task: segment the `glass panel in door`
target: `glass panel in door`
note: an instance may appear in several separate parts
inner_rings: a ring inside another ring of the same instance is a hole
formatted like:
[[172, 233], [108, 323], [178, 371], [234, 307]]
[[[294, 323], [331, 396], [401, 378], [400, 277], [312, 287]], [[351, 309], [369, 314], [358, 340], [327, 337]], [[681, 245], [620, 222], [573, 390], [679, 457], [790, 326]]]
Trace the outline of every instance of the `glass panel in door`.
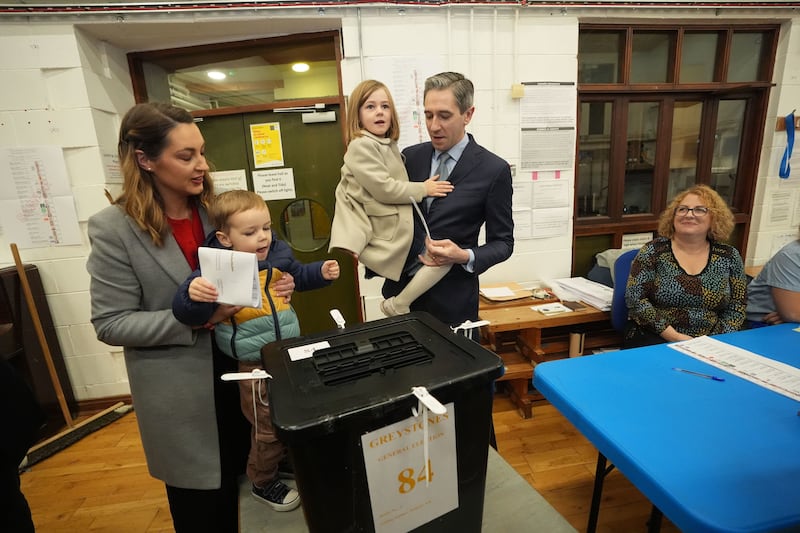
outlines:
[[612, 108], [612, 102], [581, 102], [580, 131], [577, 172], [578, 202], [577, 209], [579, 217], [584, 217], [602, 215], [608, 215], [608, 192], [610, 168], [610, 140]]
[[729, 205], [733, 205], [733, 197], [736, 186], [740, 151], [744, 120], [747, 102], [743, 100], [721, 100], [719, 106], [714, 141], [714, 148], [712, 164], [710, 185], [727, 201]]
[[667, 203], [679, 192], [695, 184], [696, 180], [696, 172], [699, 142], [699, 136], [703, 106], [702, 102], [684, 101], [675, 102], [673, 114], [673, 124], [670, 155], [670, 171], [667, 198]]
[[627, 150], [625, 170], [625, 177], [623, 214], [649, 213], [652, 209], [653, 182], [655, 165], [656, 143], [656, 137], [660, 106], [659, 102], [631, 102], [628, 107]]

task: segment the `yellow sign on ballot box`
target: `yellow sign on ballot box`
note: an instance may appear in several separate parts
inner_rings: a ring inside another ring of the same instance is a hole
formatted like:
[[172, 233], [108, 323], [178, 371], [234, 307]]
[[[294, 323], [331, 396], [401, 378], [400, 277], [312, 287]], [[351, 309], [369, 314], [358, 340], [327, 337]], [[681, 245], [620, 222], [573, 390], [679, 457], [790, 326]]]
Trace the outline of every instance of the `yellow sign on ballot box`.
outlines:
[[[420, 414], [362, 435], [362, 444], [375, 530], [376, 533], [405, 533], [458, 508], [457, 461], [454, 403], [448, 403], [444, 414], [436, 414], [424, 408]], [[425, 444], [427, 434], [427, 451]]]

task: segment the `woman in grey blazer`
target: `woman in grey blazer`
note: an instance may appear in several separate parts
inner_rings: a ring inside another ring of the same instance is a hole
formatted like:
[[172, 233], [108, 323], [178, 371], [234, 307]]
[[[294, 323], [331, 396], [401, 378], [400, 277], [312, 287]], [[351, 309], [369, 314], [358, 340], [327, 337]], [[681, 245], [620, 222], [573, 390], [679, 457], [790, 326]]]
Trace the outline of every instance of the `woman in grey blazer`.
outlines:
[[211, 337], [212, 326], [239, 308], [220, 305], [207, 326], [194, 329], [177, 321], [172, 314], [172, 299], [179, 286], [197, 266], [197, 248], [211, 229], [205, 210], [213, 195], [202, 135], [188, 111], [164, 104], [137, 104], [122, 119], [119, 142], [119, 155], [124, 181], [122, 194], [109, 206], [90, 218], [88, 230], [92, 249], [86, 266], [91, 276], [92, 321], [99, 340], [123, 348], [128, 377], [148, 467], [152, 476], [164, 481], [176, 532], [238, 532], [238, 497], [237, 476], [243, 472], [247, 453], [249, 428], [238, 405], [237, 383], [222, 383], [218, 378], [223, 372], [235, 371], [236, 363], [217, 352]]

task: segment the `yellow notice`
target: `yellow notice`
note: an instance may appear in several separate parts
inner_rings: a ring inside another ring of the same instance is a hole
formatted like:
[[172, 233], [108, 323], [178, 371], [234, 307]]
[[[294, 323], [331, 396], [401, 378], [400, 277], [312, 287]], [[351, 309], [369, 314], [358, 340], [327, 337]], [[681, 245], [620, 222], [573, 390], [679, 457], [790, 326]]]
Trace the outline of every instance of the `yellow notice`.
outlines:
[[375, 533], [405, 533], [431, 521], [458, 507], [457, 462], [454, 404], [449, 402], [446, 406], [446, 413], [439, 415], [427, 411], [428, 460], [426, 465], [424, 446], [425, 425], [422, 416], [412, 417], [363, 435], [362, 444], [374, 523]]
[[250, 132], [255, 168], [276, 167], [284, 166], [284, 161], [282, 149], [282, 142], [279, 122], [250, 125]]

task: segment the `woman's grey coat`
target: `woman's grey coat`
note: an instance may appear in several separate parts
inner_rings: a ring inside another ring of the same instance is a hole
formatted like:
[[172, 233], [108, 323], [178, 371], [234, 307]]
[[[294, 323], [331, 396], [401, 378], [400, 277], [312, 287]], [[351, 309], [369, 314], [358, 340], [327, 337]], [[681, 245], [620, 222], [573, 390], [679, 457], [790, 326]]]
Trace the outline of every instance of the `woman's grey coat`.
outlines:
[[[143, 231], [115, 204], [90, 217], [87, 231], [92, 248], [86, 267], [92, 278], [90, 287], [93, 324], [99, 340], [113, 346], [122, 346], [132, 395], [150, 474], [173, 487], [200, 489], [220, 488], [220, 457], [213, 388], [212, 338], [206, 329], [193, 330], [175, 319], [172, 312], [172, 299], [179, 286], [191, 273], [191, 269], [177, 243], [171, 235], [166, 238], [162, 247], [156, 247], [147, 232]], [[200, 209], [205, 234], [211, 230], [205, 211]]]

